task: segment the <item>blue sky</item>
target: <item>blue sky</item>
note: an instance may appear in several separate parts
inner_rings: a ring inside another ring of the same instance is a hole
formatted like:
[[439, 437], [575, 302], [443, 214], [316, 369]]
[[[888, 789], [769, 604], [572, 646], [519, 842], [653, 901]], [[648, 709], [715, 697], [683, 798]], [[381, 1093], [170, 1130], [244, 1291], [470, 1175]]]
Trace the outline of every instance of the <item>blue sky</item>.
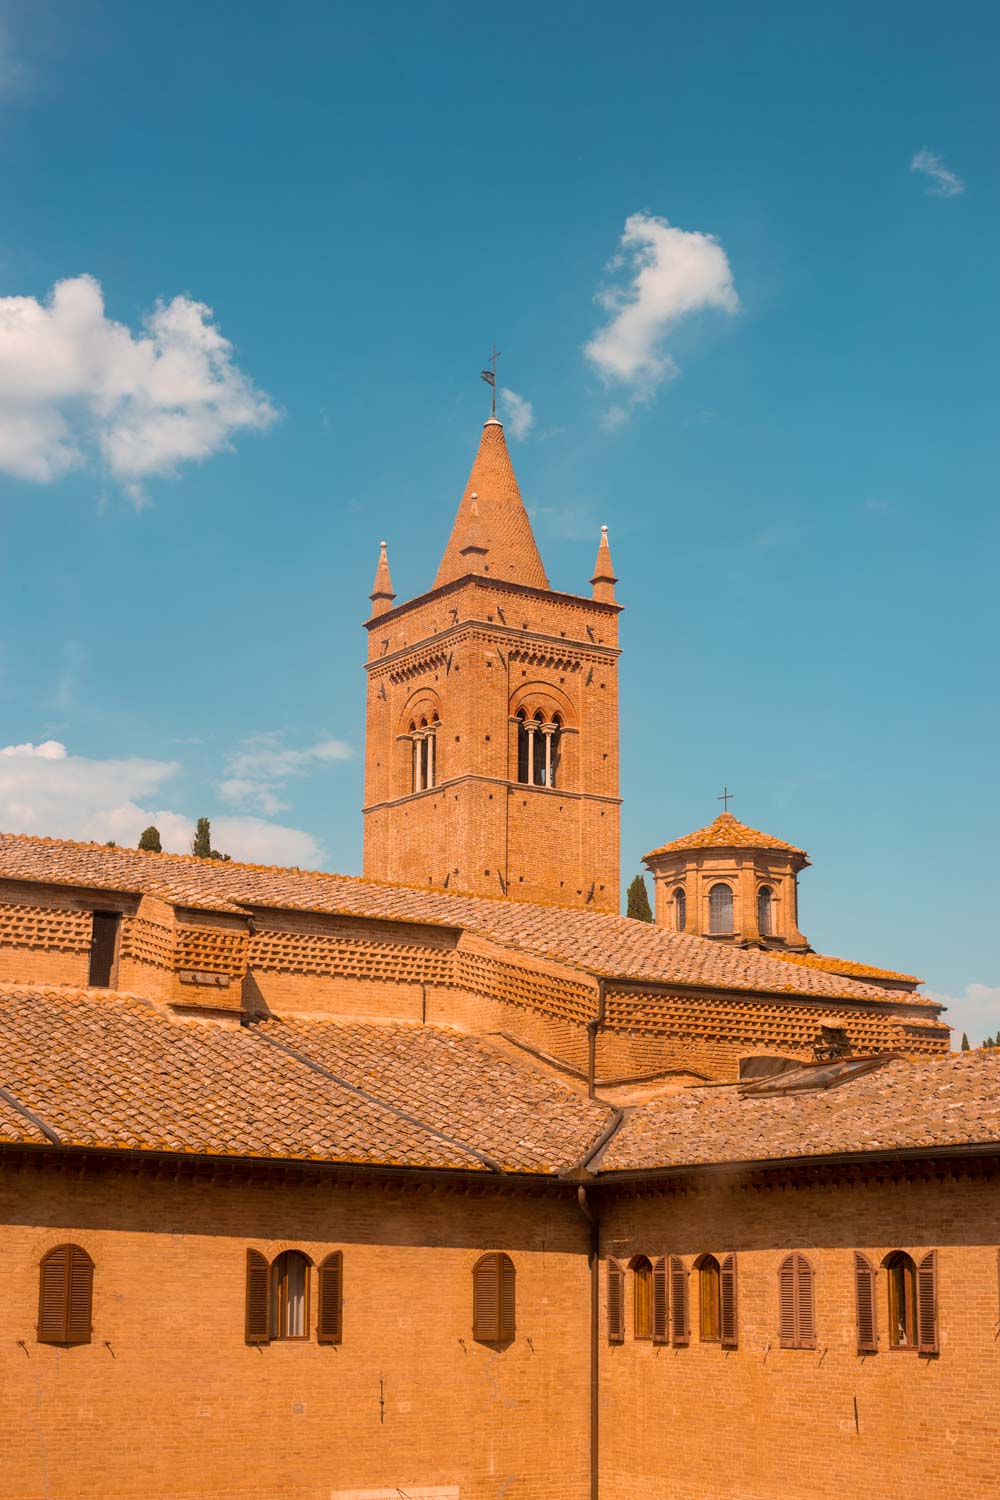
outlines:
[[0, 823], [34, 832], [126, 839], [149, 813], [179, 848], [195, 815], [211, 815], [219, 844], [242, 856], [360, 870], [364, 617], [381, 536], [402, 598], [429, 587], [487, 413], [479, 369], [496, 338], [513, 458], [554, 586], [586, 593], [600, 524], [609, 524], [622, 602], [623, 878], [648, 848], [710, 821], [727, 782], [740, 818], [808, 848], [815, 864], [801, 879], [801, 925], [817, 949], [920, 973], [974, 1038], [1000, 1027], [997, 897], [998, 204], [1000, 14], [989, 4], [528, 6], [253, 4], [0, 3], [0, 504], [4, 541], [0, 603], [0, 747], [37, 747], [0, 757]]

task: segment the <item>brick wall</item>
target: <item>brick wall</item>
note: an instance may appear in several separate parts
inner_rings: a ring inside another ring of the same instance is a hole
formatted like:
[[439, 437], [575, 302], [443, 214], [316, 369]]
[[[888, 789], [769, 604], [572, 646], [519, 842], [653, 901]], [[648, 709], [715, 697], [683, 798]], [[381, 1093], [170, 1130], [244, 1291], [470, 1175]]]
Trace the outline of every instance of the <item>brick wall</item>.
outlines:
[[[626, 1263], [635, 1254], [684, 1256], [688, 1269], [702, 1253], [737, 1252], [739, 1346], [735, 1351], [699, 1342], [696, 1278], [690, 1276], [692, 1336], [689, 1348], [658, 1347], [632, 1338], [632, 1281], [626, 1281], [627, 1341], [611, 1347], [602, 1329], [601, 1417], [602, 1495], [615, 1500], [838, 1500], [926, 1500], [947, 1495], [978, 1500], [998, 1494], [996, 1392], [999, 1373], [997, 1249], [1000, 1239], [1000, 1196], [995, 1179], [762, 1189], [735, 1186], [676, 1195], [612, 1198], [604, 1214], [604, 1252]], [[857, 1355], [853, 1253], [860, 1249], [876, 1262], [896, 1248], [918, 1255], [930, 1247], [938, 1249], [940, 1356], [931, 1358], [886, 1349], [887, 1296], [885, 1271], [879, 1272], [877, 1294], [881, 1353]], [[777, 1267], [790, 1249], [803, 1250], [816, 1269], [816, 1350], [779, 1349], [777, 1314]]]
[[[588, 1496], [588, 1297], [586, 1227], [571, 1197], [558, 1202], [510, 1193], [472, 1198], [449, 1190], [335, 1186], [329, 1178], [306, 1186], [176, 1182], [135, 1175], [75, 1178], [45, 1170], [0, 1172], [0, 1283], [3, 1287], [4, 1336], [0, 1343], [0, 1443], [7, 1500], [125, 1500], [278, 1497], [284, 1500], [329, 1500], [330, 1492], [456, 1485], [464, 1500], [580, 1500]], [[286, 1247], [303, 1249], [315, 1262], [336, 1247], [344, 1253], [344, 1333], [341, 1347], [283, 1341], [258, 1349], [244, 1342], [245, 1257], [249, 1246], [273, 1256]], [[35, 1343], [39, 1257], [66, 1239], [81, 1244], [96, 1262], [93, 1343], [67, 1349]], [[517, 1271], [517, 1337], [502, 1351], [474, 1342], [471, 1329], [471, 1269], [478, 1253], [495, 1246], [510, 1252]]]

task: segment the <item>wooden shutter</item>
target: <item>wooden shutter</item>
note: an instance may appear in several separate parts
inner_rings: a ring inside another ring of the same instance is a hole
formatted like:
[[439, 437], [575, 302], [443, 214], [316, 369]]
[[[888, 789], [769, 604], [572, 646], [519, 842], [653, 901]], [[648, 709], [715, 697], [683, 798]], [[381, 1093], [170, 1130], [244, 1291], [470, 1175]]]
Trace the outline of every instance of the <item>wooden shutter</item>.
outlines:
[[737, 1328], [737, 1265], [735, 1253], [729, 1253], [722, 1261], [720, 1277], [720, 1342], [723, 1347], [734, 1348], [738, 1345]]
[[498, 1257], [500, 1265], [500, 1309], [498, 1337], [500, 1341], [514, 1340], [516, 1330], [515, 1301], [516, 1274], [514, 1264], [508, 1255], [502, 1254]]
[[267, 1259], [260, 1253], [251, 1249], [247, 1251], [246, 1288], [246, 1321], [245, 1336], [247, 1344], [261, 1344], [269, 1342], [270, 1330], [270, 1274]]
[[320, 1344], [339, 1344], [342, 1340], [343, 1253], [338, 1251], [327, 1256], [318, 1268], [318, 1302], [317, 1339]]
[[779, 1343], [782, 1348], [796, 1348], [796, 1256], [788, 1255], [779, 1268]]
[[69, 1256], [67, 1294], [66, 1343], [90, 1343], [92, 1330], [92, 1309], [93, 1263], [89, 1255], [78, 1246], [68, 1246]]
[[795, 1257], [796, 1263], [796, 1346], [800, 1348], [814, 1348], [816, 1344], [814, 1300], [814, 1275], [812, 1267], [806, 1257], [800, 1254]]
[[688, 1272], [681, 1257], [670, 1256], [671, 1309], [673, 1332], [673, 1345], [679, 1347], [689, 1344], [689, 1319]]
[[857, 1348], [859, 1353], [877, 1352], [876, 1295], [876, 1276], [873, 1267], [863, 1254], [856, 1252], [854, 1257], [857, 1324]]
[[500, 1324], [500, 1256], [496, 1253], [487, 1253], [479, 1259], [473, 1269], [473, 1337], [480, 1342], [495, 1342], [499, 1340]]
[[936, 1251], [931, 1250], [918, 1262], [916, 1277], [916, 1294], [917, 1348], [920, 1353], [935, 1354], [939, 1352], [938, 1332]]
[[661, 1257], [654, 1261], [652, 1291], [652, 1338], [654, 1343], [665, 1345], [668, 1341], [668, 1287], [666, 1258]]
[[87, 1253], [78, 1246], [69, 1244], [56, 1247], [45, 1256], [40, 1264], [37, 1336], [39, 1342], [80, 1344], [91, 1342], [93, 1262]]
[[608, 1336], [609, 1342], [620, 1343], [624, 1341], [625, 1327], [624, 1301], [625, 1297], [625, 1277], [623, 1269], [617, 1261], [609, 1259], [607, 1267], [607, 1298]]

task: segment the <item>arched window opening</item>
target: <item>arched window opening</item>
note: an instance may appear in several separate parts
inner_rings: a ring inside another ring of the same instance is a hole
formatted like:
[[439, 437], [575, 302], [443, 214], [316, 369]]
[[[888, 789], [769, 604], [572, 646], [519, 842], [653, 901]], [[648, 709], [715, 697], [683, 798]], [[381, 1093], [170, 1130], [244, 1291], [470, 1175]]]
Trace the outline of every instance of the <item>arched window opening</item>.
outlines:
[[303, 1339], [308, 1337], [309, 1260], [301, 1252], [290, 1250], [279, 1255], [271, 1267], [271, 1318], [270, 1335], [272, 1339]]
[[701, 1342], [718, 1342], [720, 1338], [721, 1306], [721, 1275], [719, 1262], [711, 1254], [701, 1258], [698, 1268], [699, 1284], [699, 1327]]
[[758, 930], [761, 936], [772, 936], [772, 898], [773, 894], [771, 888], [767, 886], [763, 886], [758, 889], [757, 906]]
[[889, 1343], [896, 1348], [917, 1348], [916, 1267], [911, 1257], [903, 1252], [894, 1252], [885, 1261], [888, 1283], [888, 1313]]
[[709, 930], [712, 935], [731, 935], [733, 931], [733, 895], [731, 887], [723, 883], [717, 883], [709, 889]]
[[435, 713], [430, 724], [424, 716], [418, 725], [411, 721], [409, 732], [412, 744], [412, 792], [419, 792], [433, 788], [437, 783], [438, 776], [437, 759], [437, 733], [440, 728], [440, 717]]
[[94, 1264], [87, 1252], [76, 1244], [63, 1244], [49, 1251], [40, 1262], [37, 1337], [39, 1342], [59, 1344], [82, 1344], [91, 1342], [92, 1324], [92, 1297]]
[[522, 708], [517, 714], [518, 728], [517, 761], [517, 779], [520, 784], [529, 784], [529, 736], [526, 711]]
[[674, 926], [676, 931], [684, 931], [686, 927], [686, 891], [680, 886], [673, 892], [674, 910]]
[[652, 1335], [652, 1293], [653, 1269], [651, 1261], [645, 1257], [638, 1257], [633, 1264], [633, 1336], [637, 1339], [650, 1339]]
[[515, 1338], [515, 1269], [511, 1258], [504, 1252], [490, 1252], [480, 1257], [473, 1268], [473, 1336], [477, 1341], [487, 1343], [505, 1343]]
[[792, 1253], [783, 1260], [779, 1269], [779, 1343], [782, 1348], [798, 1349], [815, 1348], [814, 1273], [810, 1263], [802, 1253]]

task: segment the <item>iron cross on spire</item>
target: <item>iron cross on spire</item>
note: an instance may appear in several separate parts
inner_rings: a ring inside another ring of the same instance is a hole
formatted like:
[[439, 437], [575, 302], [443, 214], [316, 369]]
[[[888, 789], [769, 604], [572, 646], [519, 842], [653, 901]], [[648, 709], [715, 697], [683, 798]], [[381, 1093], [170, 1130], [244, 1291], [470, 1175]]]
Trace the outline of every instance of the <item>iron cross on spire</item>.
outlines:
[[728, 801], [733, 799], [734, 794], [730, 794], [728, 791], [728, 787], [724, 785], [724, 790], [723, 794], [719, 795], [716, 800], [724, 800], [724, 810], [728, 813]]
[[501, 356], [494, 343], [492, 353], [487, 359], [493, 368], [481, 371], [481, 378], [491, 386], [492, 393], [491, 408], [491, 415], [494, 419], [496, 415], [496, 361]]

